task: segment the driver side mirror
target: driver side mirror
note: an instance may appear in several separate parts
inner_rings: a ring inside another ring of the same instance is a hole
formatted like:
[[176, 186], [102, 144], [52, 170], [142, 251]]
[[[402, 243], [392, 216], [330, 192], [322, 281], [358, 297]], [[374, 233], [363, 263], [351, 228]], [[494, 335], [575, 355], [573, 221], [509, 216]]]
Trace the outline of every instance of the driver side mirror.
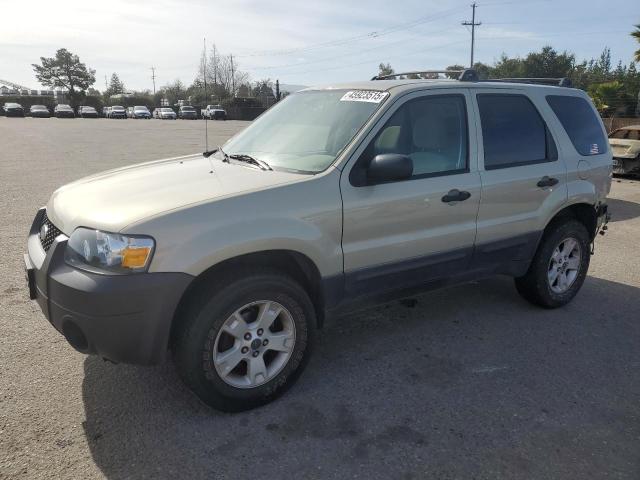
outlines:
[[388, 153], [376, 155], [371, 161], [367, 170], [367, 178], [370, 184], [383, 183], [387, 182], [405, 180], [411, 177], [413, 173], [413, 163], [410, 157], [400, 154]]

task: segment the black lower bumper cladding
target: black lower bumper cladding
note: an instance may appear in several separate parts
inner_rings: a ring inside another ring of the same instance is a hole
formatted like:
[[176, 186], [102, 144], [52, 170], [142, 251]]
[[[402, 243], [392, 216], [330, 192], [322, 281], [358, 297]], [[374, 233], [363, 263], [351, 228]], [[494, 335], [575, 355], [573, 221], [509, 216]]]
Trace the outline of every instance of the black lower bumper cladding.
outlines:
[[36, 301], [51, 324], [62, 334], [72, 346], [83, 353], [95, 354], [115, 362], [149, 365], [163, 362], [166, 356], [174, 313], [183, 294], [193, 277], [182, 273], [140, 273], [129, 275], [111, 275], [91, 273], [70, 266], [63, 261], [67, 240], [63, 234], [57, 237], [48, 252], [44, 252], [38, 239], [41, 218], [45, 215], [42, 209], [36, 217], [30, 232], [28, 243], [29, 253], [25, 255], [25, 271], [30, 297]]

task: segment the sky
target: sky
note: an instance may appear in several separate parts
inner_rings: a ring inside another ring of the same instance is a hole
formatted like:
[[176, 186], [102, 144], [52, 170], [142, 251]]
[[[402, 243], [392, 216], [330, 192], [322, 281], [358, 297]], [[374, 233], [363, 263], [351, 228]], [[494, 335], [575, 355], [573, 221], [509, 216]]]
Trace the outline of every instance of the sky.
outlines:
[[[451, 64], [469, 64], [471, 31], [460, 23], [471, 18], [470, 0], [372, 0], [353, 2], [342, 0], [303, 1], [295, 0], [61, 0], [57, 1], [29, 0], [28, 7], [14, 0], [0, 0], [3, 21], [0, 30], [0, 79], [39, 89], [31, 66], [42, 56], [53, 56], [58, 48], [68, 48], [97, 73], [95, 88], [104, 90], [106, 78], [116, 71], [129, 90], [152, 89], [151, 66], [155, 67], [157, 88], [178, 78], [189, 85], [197, 74], [204, 37], [209, 49], [214, 42], [222, 54], [233, 54], [239, 69], [249, 72], [253, 81], [269, 78], [285, 84], [312, 85], [372, 78], [380, 62], [389, 62], [396, 71], [442, 69]], [[605, 46], [611, 48], [613, 61], [628, 64], [639, 46], [629, 34], [640, 21], [640, 5], [637, 0], [477, 0], [476, 20], [483, 23], [476, 30], [475, 60], [492, 64], [503, 52], [511, 56], [522, 56], [545, 45], [575, 53], [578, 60], [599, 56]]]

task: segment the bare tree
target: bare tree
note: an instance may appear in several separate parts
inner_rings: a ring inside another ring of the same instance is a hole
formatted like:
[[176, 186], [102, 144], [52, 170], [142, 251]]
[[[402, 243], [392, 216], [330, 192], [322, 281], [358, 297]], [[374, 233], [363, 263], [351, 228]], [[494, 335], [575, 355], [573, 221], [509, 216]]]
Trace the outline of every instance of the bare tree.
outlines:
[[[212, 44], [206, 63], [206, 78], [210, 94], [217, 97], [223, 98], [235, 95], [240, 86], [249, 82], [249, 73], [239, 70], [237, 62], [232, 55], [224, 55], [220, 53], [215, 44]], [[201, 82], [204, 77], [204, 54], [204, 50], [201, 55], [201, 60], [197, 78]]]

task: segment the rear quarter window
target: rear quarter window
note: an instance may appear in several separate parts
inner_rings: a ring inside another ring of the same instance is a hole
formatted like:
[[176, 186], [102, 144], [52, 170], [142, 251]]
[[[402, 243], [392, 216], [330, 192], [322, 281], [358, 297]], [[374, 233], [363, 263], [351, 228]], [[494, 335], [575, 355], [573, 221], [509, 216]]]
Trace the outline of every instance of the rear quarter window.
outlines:
[[573, 145], [580, 155], [585, 156], [601, 154], [606, 152], [608, 143], [603, 132], [601, 124], [589, 102], [583, 98], [572, 96], [550, 95], [545, 98], [559, 120], [570, 139]]

